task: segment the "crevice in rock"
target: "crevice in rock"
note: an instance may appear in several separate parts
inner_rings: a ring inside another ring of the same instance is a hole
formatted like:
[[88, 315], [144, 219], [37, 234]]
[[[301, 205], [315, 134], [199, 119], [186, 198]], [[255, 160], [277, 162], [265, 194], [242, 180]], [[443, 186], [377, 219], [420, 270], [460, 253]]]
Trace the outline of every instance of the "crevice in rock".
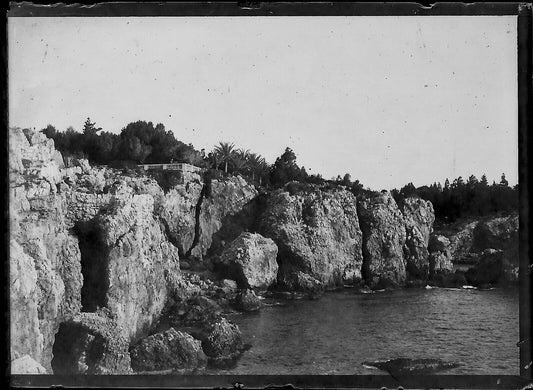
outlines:
[[176, 238], [171, 234], [170, 228], [167, 221], [163, 218], [159, 218], [163, 227], [164, 232], [168, 242], [178, 249], [178, 253], [180, 258], [183, 258], [185, 255], [183, 249]]
[[53, 358], [51, 364], [54, 375], [89, 374], [95, 374], [94, 369], [97, 362], [104, 350], [104, 343], [101, 336], [90, 334], [87, 329], [78, 324], [61, 323], [53, 345]]
[[244, 205], [241, 210], [234, 214], [227, 214], [222, 220], [221, 228], [212, 235], [212, 243], [207, 252], [207, 256], [210, 257], [220, 253], [226, 245], [230, 243], [238, 237], [241, 233], [246, 231], [254, 233], [261, 233], [259, 228], [261, 216], [266, 208], [266, 204], [267, 198], [266, 194], [260, 194]]
[[204, 184], [200, 193], [200, 195], [195, 208], [195, 229], [193, 241], [190, 247], [186, 253], [185, 252], [185, 257], [188, 258], [190, 257], [191, 253], [197, 245], [200, 239], [200, 221], [201, 209], [204, 198], [209, 198], [211, 195], [211, 175], [208, 170], [204, 176]]
[[94, 312], [99, 308], [106, 307], [107, 303], [106, 295], [109, 287], [108, 268], [108, 261], [109, 249], [103, 240], [99, 225], [97, 221], [94, 219], [87, 222], [78, 222], [74, 227], [74, 231], [79, 241], [79, 246], [81, 254], [81, 269], [83, 277], [83, 285], [81, 291], [81, 301], [82, 307], [81, 311], [86, 312]]

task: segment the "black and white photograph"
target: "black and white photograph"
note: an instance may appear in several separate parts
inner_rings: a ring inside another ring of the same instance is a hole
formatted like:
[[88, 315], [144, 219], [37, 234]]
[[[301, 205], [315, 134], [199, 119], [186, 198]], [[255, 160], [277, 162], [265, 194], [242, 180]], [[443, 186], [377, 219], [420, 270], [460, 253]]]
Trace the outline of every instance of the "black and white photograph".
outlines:
[[519, 85], [518, 12], [511, 14], [447, 15], [288, 15], [24, 16], [7, 17], [8, 113], [8, 228], [9, 372], [14, 375], [94, 377], [98, 376], [159, 377], [352, 375], [400, 378], [412, 376], [519, 376], [532, 370], [520, 362], [520, 243]]

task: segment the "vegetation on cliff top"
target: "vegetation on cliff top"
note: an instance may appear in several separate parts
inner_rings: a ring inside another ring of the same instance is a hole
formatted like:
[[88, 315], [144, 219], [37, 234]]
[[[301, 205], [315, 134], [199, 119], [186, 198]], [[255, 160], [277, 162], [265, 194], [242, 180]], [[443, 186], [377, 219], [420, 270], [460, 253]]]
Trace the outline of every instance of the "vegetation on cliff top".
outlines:
[[[191, 144], [186, 144], [176, 139], [172, 131], [167, 131], [162, 123], [155, 125], [151, 122], [139, 121], [130, 123], [121, 130], [120, 135], [104, 131], [87, 117], [81, 134], [70, 127], [63, 133], [50, 124], [41, 131], [48, 137], [53, 139], [56, 147], [66, 159], [71, 157], [86, 158], [92, 163], [121, 167], [134, 167], [138, 164], [184, 162], [200, 167], [221, 171], [225, 174], [237, 174], [246, 177], [254, 183], [268, 187], [280, 187], [294, 181], [290, 189], [296, 190], [307, 184], [315, 184], [329, 186], [343, 185], [358, 197], [370, 196], [375, 192], [365, 187], [358, 180], [352, 181], [349, 173], [330, 180], [325, 179], [319, 174], [308, 174], [304, 166], [298, 166], [296, 155], [288, 146], [272, 165], [261, 156], [248, 150], [236, 148], [234, 144], [229, 142], [221, 142], [208, 153], [203, 149], [199, 151]], [[488, 184], [485, 175], [479, 180], [472, 174], [466, 182], [460, 176], [451, 182], [447, 178], [444, 185], [437, 183], [416, 188], [411, 182], [400, 189], [391, 190], [395, 200], [399, 201], [403, 198], [415, 196], [431, 201], [434, 206], [436, 218], [442, 221], [454, 221], [459, 218], [471, 216], [482, 216], [502, 212], [518, 211], [518, 186], [510, 187], [503, 174], [500, 183]]]

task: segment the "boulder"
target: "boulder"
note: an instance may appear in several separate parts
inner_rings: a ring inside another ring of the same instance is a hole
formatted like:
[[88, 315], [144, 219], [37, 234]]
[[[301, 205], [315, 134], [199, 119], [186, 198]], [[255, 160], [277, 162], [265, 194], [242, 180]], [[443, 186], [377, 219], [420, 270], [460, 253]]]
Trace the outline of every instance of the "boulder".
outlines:
[[215, 301], [203, 296], [196, 296], [187, 300], [183, 306], [184, 307], [182, 315], [176, 318], [175, 324], [177, 325], [193, 327], [204, 327], [211, 323], [215, 322], [221, 318], [222, 309]]
[[239, 291], [236, 296], [234, 301], [234, 305], [237, 310], [244, 312], [251, 312], [259, 310], [262, 306], [261, 299], [255, 294], [253, 290], [249, 289], [244, 289]]
[[406, 262], [404, 258], [403, 248], [406, 240], [405, 222], [403, 216], [389, 192], [384, 191], [378, 195], [358, 202], [358, 211], [363, 240], [363, 265], [362, 269], [363, 277], [370, 288], [376, 288], [399, 285], [404, 285], [406, 280]]
[[10, 374], [13, 375], [21, 375], [36, 374], [40, 375], [47, 374], [46, 369], [29, 356], [27, 355], [22, 357], [15, 360], [11, 361], [11, 365]]
[[[340, 286], [352, 283], [361, 279], [361, 266], [363, 259], [361, 250], [362, 236], [358, 221], [356, 197], [344, 189], [326, 190], [310, 185], [301, 190], [289, 192], [286, 188], [273, 192], [267, 200], [266, 209], [262, 216], [259, 229], [261, 234], [274, 240], [278, 247], [278, 285], [291, 290], [304, 290], [309, 287], [307, 281], [313, 280], [322, 286]], [[301, 282], [307, 282], [303, 286]]]
[[205, 353], [214, 362], [234, 359], [242, 352], [244, 345], [243, 345], [241, 333], [237, 325], [230, 322], [227, 319], [223, 318], [218, 321], [210, 325], [207, 333], [207, 337], [202, 341], [202, 346]]
[[152, 335], [142, 340], [131, 351], [131, 364], [134, 371], [153, 371], [200, 368], [206, 365], [207, 359], [202, 349], [201, 342], [195, 339], [189, 334], [171, 328], [164, 332]]
[[403, 200], [400, 204], [400, 209], [404, 217], [406, 233], [406, 240], [404, 250], [406, 265], [406, 270], [410, 278], [417, 279], [426, 280], [429, 274], [428, 245], [433, 228], [435, 217], [432, 203], [419, 198], [411, 197]]
[[53, 351], [54, 357], [52, 361], [53, 374], [59, 375], [82, 374], [88, 375], [101, 374], [126, 374], [131, 372], [130, 357], [128, 350], [129, 344], [120, 325], [107, 315], [110, 313], [81, 313], [70, 320], [61, 324], [60, 328], [55, 340]]
[[276, 280], [278, 269], [278, 265], [276, 259], [278, 252], [278, 248], [272, 239], [266, 238], [256, 233], [244, 232], [227, 247], [218, 259], [217, 264], [228, 277], [235, 280], [240, 288], [252, 288], [265, 289], [269, 286]]

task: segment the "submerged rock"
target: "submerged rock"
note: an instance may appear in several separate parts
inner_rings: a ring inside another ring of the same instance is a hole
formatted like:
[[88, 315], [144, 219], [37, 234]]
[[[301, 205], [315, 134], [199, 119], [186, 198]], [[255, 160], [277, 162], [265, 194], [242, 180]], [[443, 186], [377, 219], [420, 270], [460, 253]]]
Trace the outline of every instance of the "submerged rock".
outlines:
[[260, 233], [273, 239], [279, 248], [278, 257], [279, 268], [278, 275], [278, 285], [291, 290], [309, 289], [308, 281], [312, 280], [323, 286], [343, 285], [361, 279], [362, 251], [361, 253], [362, 235], [358, 221], [356, 199], [353, 194], [343, 189], [326, 190], [313, 186], [307, 186], [300, 190], [291, 192], [281, 189], [274, 192], [269, 196], [260, 226]]
[[264, 237], [256, 233], [244, 232], [228, 246], [219, 257], [217, 263], [218, 267], [229, 277], [235, 280], [240, 287], [245, 288], [254, 288], [265, 289], [271, 285], [276, 279], [278, 270], [278, 265], [276, 260], [278, 249], [273, 240]]
[[397, 358], [383, 361], [371, 361], [363, 362], [363, 365], [374, 367], [387, 372], [392, 375], [412, 375], [429, 374], [454, 368], [459, 366], [461, 364], [454, 362], [445, 361], [438, 359], [434, 359], [430, 358], [424, 359]]
[[382, 193], [369, 199], [363, 200], [358, 203], [358, 211], [363, 240], [363, 264], [362, 273], [366, 283], [372, 288], [379, 288], [400, 285], [404, 285], [406, 280], [406, 263], [404, 256], [403, 248], [406, 240], [405, 221], [403, 216], [389, 192], [383, 191]]
[[199, 368], [205, 366], [207, 362], [207, 358], [203, 352], [200, 341], [195, 339], [189, 334], [171, 328], [163, 333], [155, 334], [144, 339], [131, 350], [131, 360], [132, 368], [136, 371], [151, 371]]

